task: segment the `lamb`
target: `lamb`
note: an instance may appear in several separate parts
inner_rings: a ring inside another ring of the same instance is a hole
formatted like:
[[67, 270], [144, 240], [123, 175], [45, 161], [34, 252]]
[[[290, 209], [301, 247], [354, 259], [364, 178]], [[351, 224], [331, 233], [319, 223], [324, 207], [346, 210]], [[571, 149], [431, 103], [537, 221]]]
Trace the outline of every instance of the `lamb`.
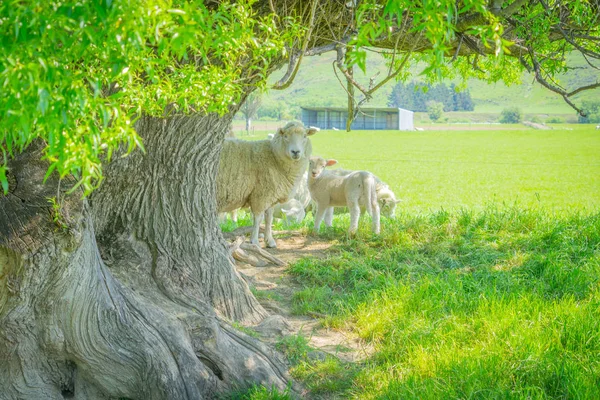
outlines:
[[289, 122], [283, 128], [279, 128], [273, 139], [251, 142], [225, 138], [221, 154], [217, 182], [217, 207], [219, 212], [227, 212], [243, 207], [249, 207], [253, 214], [253, 229], [250, 242], [258, 245], [259, 225], [265, 218], [265, 241], [268, 247], [277, 247], [271, 229], [273, 214], [272, 209], [265, 212], [277, 203], [285, 203], [299, 184], [307, 168], [308, 160], [312, 152], [312, 147], [308, 136], [314, 135], [319, 129], [311, 127], [307, 129], [299, 122]]
[[334, 206], [347, 206], [350, 212], [351, 221], [348, 233], [352, 235], [357, 231], [359, 218], [361, 213], [361, 206], [365, 208], [372, 218], [372, 231], [376, 234], [380, 234], [380, 212], [376, 190], [376, 179], [374, 175], [366, 171], [356, 171], [346, 175], [337, 175], [323, 169], [326, 167], [336, 164], [336, 160], [326, 160], [320, 157], [311, 157], [309, 166], [308, 185], [312, 199], [316, 202], [316, 207], [314, 231], [318, 233], [322, 221], [325, 216], [326, 225], [331, 226]]
[[282, 204], [277, 204], [273, 207], [274, 217], [286, 220], [292, 220], [298, 223], [302, 221], [306, 214], [306, 210], [311, 202], [311, 198], [307, 183], [308, 173], [305, 172], [298, 186], [292, 195], [292, 199]]
[[[375, 179], [376, 183], [377, 198], [380, 208], [380, 213], [388, 218], [395, 218], [395, 212], [397, 204], [403, 201], [397, 199], [394, 193], [387, 184], [377, 177], [378, 176], [373, 175]], [[355, 172], [350, 170], [339, 169], [327, 171], [330, 173], [340, 176], [350, 175], [348, 174]]]
[[596, 130], [600, 130], [600, 125], [597, 125], [596, 128]]

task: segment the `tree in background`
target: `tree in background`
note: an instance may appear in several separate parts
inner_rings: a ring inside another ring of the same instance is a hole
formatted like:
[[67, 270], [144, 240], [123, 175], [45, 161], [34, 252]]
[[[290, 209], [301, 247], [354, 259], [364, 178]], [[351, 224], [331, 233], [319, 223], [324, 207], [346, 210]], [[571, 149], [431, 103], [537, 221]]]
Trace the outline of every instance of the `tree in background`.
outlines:
[[[489, 81], [514, 81], [524, 67], [577, 108], [570, 96], [594, 86], [566, 90], [548, 80], [566, 67], [565, 53], [581, 51], [591, 63], [600, 57], [597, 50], [599, 33], [597, 10], [587, 1], [468, 1], [457, 7], [456, 1], [417, 2], [400, 0], [347, 2], [310, 0], [200, 1], [113, 0], [97, 2], [33, 0], [0, 2], [0, 79], [2, 86], [0, 109], [1, 186], [0, 209], [0, 383], [2, 398], [55, 399], [72, 398], [187, 399], [213, 398], [217, 393], [255, 383], [285, 389], [289, 383], [286, 366], [271, 348], [235, 328], [233, 323], [258, 324], [268, 316], [235, 269], [217, 222], [215, 191], [221, 145], [235, 115], [246, 98], [258, 88], [265, 88], [269, 74], [287, 64], [288, 68], [275, 88], [289, 87], [304, 57], [336, 51], [335, 71], [352, 91], [368, 100], [374, 91], [407, 70], [412, 61], [421, 61], [430, 80], [454, 74]], [[388, 75], [366, 87], [353, 79], [352, 68], [366, 69], [366, 47], [384, 49], [389, 68]]]
[[428, 84], [413, 81], [406, 84], [402, 82], [398, 82], [394, 87], [388, 98], [388, 106], [393, 107], [398, 107], [418, 112], [427, 112], [427, 102], [432, 101], [441, 102], [444, 106], [444, 111], [470, 111], [474, 110], [474, 105], [468, 90], [457, 92], [454, 83], [449, 87], [442, 83], [432, 86]]
[[586, 112], [586, 116], [584, 117], [580, 115], [578, 119], [579, 123], [596, 123], [600, 122], [600, 101], [595, 101], [590, 100], [582, 102], [582, 109]]
[[459, 91], [453, 82], [450, 87], [453, 99], [453, 111], [474, 111], [475, 107], [471, 97], [470, 91], [468, 89]]
[[501, 115], [498, 122], [505, 124], [513, 124], [522, 122], [523, 116], [522, 111], [517, 107], [511, 107], [502, 110]]
[[252, 119], [258, 115], [258, 110], [260, 109], [262, 101], [261, 95], [256, 93], [251, 93], [246, 99], [240, 108], [240, 112], [244, 115], [246, 123], [245, 125], [247, 134], [249, 134], [251, 129]]
[[427, 112], [429, 117], [433, 122], [437, 122], [443, 115], [444, 111], [444, 104], [440, 102], [438, 102], [434, 100], [431, 100], [427, 102]]

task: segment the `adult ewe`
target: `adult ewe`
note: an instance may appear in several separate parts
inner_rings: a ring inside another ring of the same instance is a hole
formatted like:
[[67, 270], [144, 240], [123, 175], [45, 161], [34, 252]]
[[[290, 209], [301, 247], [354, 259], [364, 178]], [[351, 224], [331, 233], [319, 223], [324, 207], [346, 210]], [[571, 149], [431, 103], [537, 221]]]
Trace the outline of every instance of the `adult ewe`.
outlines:
[[279, 128], [273, 139], [251, 142], [225, 138], [221, 154], [217, 182], [217, 206], [219, 212], [228, 212], [243, 207], [249, 207], [253, 214], [253, 230], [251, 236], [251, 243], [258, 244], [259, 227], [266, 213], [265, 226], [265, 241], [268, 247], [276, 247], [276, 243], [272, 236], [271, 228], [273, 215], [272, 211], [265, 213], [265, 211], [277, 203], [285, 203], [299, 184], [306, 169], [312, 148], [309, 137], [319, 130], [311, 127], [307, 129], [299, 122], [289, 122], [283, 128]]
[[376, 192], [376, 179], [374, 175], [366, 171], [356, 171], [346, 175], [336, 175], [323, 168], [336, 164], [336, 160], [326, 160], [320, 157], [311, 157], [309, 166], [308, 185], [312, 199], [316, 202], [315, 224], [314, 229], [317, 234], [326, 212], [328, 218], [326, 222], [330, 227], [333, 214], [333, 206], [348, 206], [351, 220], [348, 234], [354, 234], [358, 228], [358, 223], [361, 212], [361, 207], [365, 208], [372, 218], [372, 229], [375, 234], [380, 234], [380, 212]]

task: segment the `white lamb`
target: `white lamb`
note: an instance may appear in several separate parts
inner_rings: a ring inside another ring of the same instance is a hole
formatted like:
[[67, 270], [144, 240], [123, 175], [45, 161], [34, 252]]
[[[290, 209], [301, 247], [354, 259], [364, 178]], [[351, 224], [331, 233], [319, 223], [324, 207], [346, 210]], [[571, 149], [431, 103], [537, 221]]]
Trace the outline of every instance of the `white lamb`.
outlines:
[[312, 149], [308, 136], [315, 134], [318, 128], [306, 128], [299, 122], [290, 122], [278, 130], [273, 139], [251, 142], [232, 139], [225, 139], [221, 153], [217, 184], [217, 207], [219, 212], [227, 212], [243, 207], [249, 207], [253, 214], [253, 230], [251, 236], [251, 243], [258, 244], [259, 228], [261, 221], [265, 218], [265, 241], [268, 247], [277, 247], [271, 230], [273, 211], [265, 212], [277, 203], [283, 203], [289, 200], [295, 188], [299, 185], [307, 166]]
[[336, 175], [323, 168], [336, 164], [336, 160], [326, 160], [320, 157], [311, 157], [309, 167], [308, 184], [311, 196], [316, 204], [315, 223], [314, 229], [317, 234], [324, 216], [325, 222], [330, 227], [333, 217], [333, 206], [347, 206], [350, 212], [351, 221], [348, 233], [353, 235], [357, 230], [362, 206], [372, 216], [372, 231], [376, 234], [380, 234], [380, 211], [377, 199], [376, 188], [376, 179], [374, 175], [366, 171], [356, 171], [346, 175]]
[[[380, 213], [388, 218], [395, 218], [395, 212], [397, 204], [403, 201], [397, 199], [394, 193], [387, 184], [377, 177], [378, 176], [373, 175], [376, 181], [376, 185], [377, 197], [380, 208]], [[328, 172], [335, 175], [344, 176], [356, 171], [341, 169], [336, 169], [334, 170], [329, 170]]]

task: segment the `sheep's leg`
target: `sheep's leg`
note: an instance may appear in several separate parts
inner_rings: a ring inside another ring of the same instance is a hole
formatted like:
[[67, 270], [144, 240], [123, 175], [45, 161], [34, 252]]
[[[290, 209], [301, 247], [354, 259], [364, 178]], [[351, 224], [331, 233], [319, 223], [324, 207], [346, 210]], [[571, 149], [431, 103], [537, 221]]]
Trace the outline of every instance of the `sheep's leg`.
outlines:
[[380, 208], [378, 203], [376, 199], [372, 202], [371, 212], [372, 212], [371, 216], [372, 218], [372, 230], [377, 236], [380, 232]]
[[238, 209], [231, 211], [231, 218], [233, 222], [237, 223], [238, 221]]
[[272, 225], [274, 209], [271, 207], [265, 211], [265, 238], [266, 247], [273, 248], [277, 247], [276, 243], [272, 235]]
[[264, 218], [264, 212], [254, 212], [253, 210], [253, 228], [251, 236], [251, 243], [254, 244], [259, 245], [259, 235], [260, 225], [262, 222]]
[[334, 211], [334, 207], [329, 207], [325, 212], [324, 220], [325, 224], [327, 227], [331, 227], [332, 225]]
[[350, 225], [348, 233], [351, 235], [354, 235], [358, 229], [359, 217], [360, 219], [361, 212], [360, 207], [358, 203], [358, 201], [349, 201], [348, 206], [350, 214]]
[[317, 209], [315, 214], [314, 227], [314, 232], [317, 233], [319, 232], [320, 226], [327, 208], [326, 206], [317, 203]]

